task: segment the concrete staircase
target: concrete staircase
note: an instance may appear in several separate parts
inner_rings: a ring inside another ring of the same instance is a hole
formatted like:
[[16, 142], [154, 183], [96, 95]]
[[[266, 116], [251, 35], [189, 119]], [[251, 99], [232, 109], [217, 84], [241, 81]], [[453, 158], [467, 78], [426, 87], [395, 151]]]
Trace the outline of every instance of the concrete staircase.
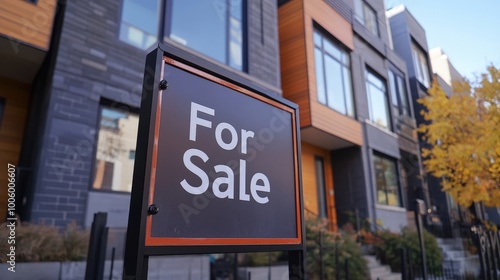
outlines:
[[443, 256], [443, 269], [448, 272], [458, 276], [462, 275], [467, 274], [478, 276], [480, 268], [479, 259], [479, 255], [470, 255], [464, 247], [462, 239], [458, 238], [448, 239], [438, 238], [437, 242], [442, 252]]
[[366, 260], [369, 271], [370, 279], [373, 280], [401, 280], [402, 278], [401, 274], [399, 273], [392, 273], [390, 267], [386, 265], [382, 265], [376, 258], [375, 256], [365, 255], [364, 258]]

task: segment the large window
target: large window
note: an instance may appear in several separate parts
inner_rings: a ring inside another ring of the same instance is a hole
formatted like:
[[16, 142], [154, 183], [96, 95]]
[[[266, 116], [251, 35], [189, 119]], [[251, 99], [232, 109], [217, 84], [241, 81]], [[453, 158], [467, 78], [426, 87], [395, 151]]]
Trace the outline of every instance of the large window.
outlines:
[[158, 0], [123, 0], [119, 38], [123, 41], [142, 49], [147, 49], [157, 42], [159, 21], [160, 1]]
[[315, 51], [314, 49], [316, 78], [317, 94], [318, 102], [322, 103], [343, 114], [353, 117], [354, 113], [352, 91], [349, 53], [339, 45], [335, 43], [316, 30], [314, 32], [314, 39]]
[[354, 6], [355, 18], [360, 22], [374, 35], [378, 37], [379, 35], [377, 16], [376, 11], [365, 2], [366, 1], [360, 0], [355, 0], [354, 2]]
[[324, 167], [324, 163], [323, 158], [319, 157], [315, 157], [315, 166], [316, 178], [318, 205], [318, 216], [322, 218], [323, 218], [327, 217], [327, 213], [326, 190], [325, 180]]
[[426, 55], [415, 45], [412, 45], [412, 54], [415, 72], [415, 75], [418, 81], [426, 87], [430, 87], [429, 71], [429, 67], [428, 67]]
[[137, 114], [105, 106], [101, 106], [100, 113], [100, 125], [99, 129], [93, 183], [93, 189], [103, 190], [131, 192], [133, 170], [134, 164], [138, 124], [139, 118]]
[[401, 206], [400, 196], [397, 175], [396, 161], [392, 159], [375, 154], [374, 155], [374, 165], [376, 181], [377, 195], [377, 203], [382, 205], [397, 206]]
[[366, 70], [366, 83], [369, 107], [369, 112], [370, 120], [374, 123], [384, 128], [391, 129], [390, 115], [388, 108], [387, 95], [386, 86], [384, 81], [370, 71]]
[[401, 115], [411, 116], [410, 111], [408, 97], [407, 93], [405, 80], [403, 76], [396, 73], [397, 72], [389, 71], [389, 80], [391, 95], [392, 103], [399, 113]]
[[243, 70], [243, 14], [244, 0], [217, 0], [213, 1], [199, 0], [194, 1], [176, 0], [168, 1], [170, 6], [168, 10], [166, 30], [167, 35], [170, 39], [197, 51], [212, 58], [239, 70]]

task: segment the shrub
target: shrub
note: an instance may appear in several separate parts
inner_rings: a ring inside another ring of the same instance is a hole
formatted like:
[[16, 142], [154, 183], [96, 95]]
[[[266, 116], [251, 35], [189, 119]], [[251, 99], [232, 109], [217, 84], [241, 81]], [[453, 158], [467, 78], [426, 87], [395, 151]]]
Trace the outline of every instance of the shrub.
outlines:
[[[88, 243], [88, 234], [78, 229], [75, 223], [71, 223], [66, 227], [65, 231], [61, 233], [56, 227], [40, 224], [39, 225], [17, 222], [16, 229], [15, 244], [7, 244], [7, 242], [1, 242], [0, 249], [2, 253], [0, 256], [0, 261], [3, 262], [7, 261], [6, 253], [10, 246], [15, 246], [16, 261], [23, 262], [65, 261], [85, 260]], [[2, 240], [6, 240], [10, 232], [4, 223], [0, 229], [0, 235]]]
[[[392, 270], [400, 272], [401, 270], [401, 249], [404, 248], [407, 250], [410, 264], [412, 265], [414, 271], [420, 271], [421, 267], [420, 248], [418, 234], [415, 230], [411, 230], [408, 228], [404, 228], [400, 234], [394, 233], [387, 231], [382, 231], [377, 234], [380, 239], [375, 245], [378, 258], [380, 259], [382, 263], [390, 265]], [[438, 271], [442, 266], [443, 258], [435, 237], [431, 234], [424, 230], [423, 234], [426, 254], [426, 259], [428, 271]]]
[[[366, 279], [368, 275], [367, 265], [363, 257], [360, 246], [355, 241], [356, 237], [345, 234], [336, 233], [326, 230], [326, 222], [313, 219], [306, 220], [306, 240], [307, 252], [306, 259], [307, 271], [310, 279], [320, 279], [320, 271], [321, 261], [323, 261], [324, 273], [326, 279], [334, 279], [338, 268], [341, 279], [346, 279], [344, 266], [347, 260], [347, 270], [349, 274], [349, 279]], [[320, 244], [322, 244], [323, 250], [321, 259], [320, 248]]]

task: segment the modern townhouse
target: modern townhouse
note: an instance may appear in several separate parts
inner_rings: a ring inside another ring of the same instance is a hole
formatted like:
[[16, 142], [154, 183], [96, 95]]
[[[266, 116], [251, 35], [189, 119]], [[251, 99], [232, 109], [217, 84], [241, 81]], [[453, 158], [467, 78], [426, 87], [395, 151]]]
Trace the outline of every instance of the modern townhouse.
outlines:
[[294, 0], [279, 2], [279, 29], [283, 96], [298, 104], [300, 108], [305, 208], [318, 217], [324, 217], [334, 224], [342, 225], [349, 221], [356, 223], [351, 217], [358, 217], [357, 223], [368, 220], [374, 228], [378, 220], [387, 229], [398, 231], [408, 224], [407, 207], [414, 202], [415, 193], [424, 189], [420, 180], [420, 164], [412, 108], [408, 94], [408, 86], [405, 62], [392, 51], [383, 1], [309, 1]]

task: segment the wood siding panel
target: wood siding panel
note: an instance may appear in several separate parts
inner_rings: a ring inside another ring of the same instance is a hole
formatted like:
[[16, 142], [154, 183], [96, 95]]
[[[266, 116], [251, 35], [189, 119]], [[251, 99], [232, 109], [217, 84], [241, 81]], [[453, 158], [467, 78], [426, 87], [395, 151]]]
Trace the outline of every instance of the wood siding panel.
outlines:
[[312, 44], [312, 21], [314, 21], [323, 27], [325, 30], [350, 49], [354, 49], [354, 43], [353, 39], [354, 37], [351, 23], [346, 20], [335, 10], [323, 0], [305, 0], [304, 2], [305, 16], [305, 29], [307, 38]]
[[2, 35], [13, 38], [23, 43], [32, 45], [43, 50], [48, 50], [51, 34], [56, 4], [56, 0], [39, 0], [37, 4], [32, 4], [26, 1], [14, 0], [16, 1], [2, 1], [0, 8], [0, 35]]
[[336, 230], [337, 221], [334, 196], [333, 173], [330, 152], [320, 148], [304, 142], [302, 142], [302, 173], [304, 197], [304, 206], [307, 211], [317, 216], [318, 214], [318, 200], [317, 185], [315, 167], [315, 157], [318, 156], [323, 158], [324, 162], [325, 186], [325, 193], [327, 204], [328, 219], [332, 230]]
[[339, 113], [328, 107], [324, 105], [320, 104], [316, 102], [311, 102], [312, 120], [312, 125], [317, 128], [330, 134], [339, 137], [360, 146], [364, 145], [363, 144], [362, 129], [362, 125], [357, 121], [349, 117]]
[[280, 58], [281, 68], [281, 73], [283, 96], [299, 105], [300, 123], [300, 127], [306, 127], [311, 124], [307, 72], [307, 65], [304, 32], [304, 21], [303, 4], [301, 0], [293, 0], [279, 7], [278, 15], [279, 25]]
[[24, 130], [29, 100], [30, 85], [0, 78], [0, 97], [5, 99], [4, 110], [3, 114], [0, 119], [0, 166], [5, 168], [4, 172], [0, 172], [0, 199], [0, 217], [5, 217], [7, 204], [7, 194], [6, 187], [8, 183], [6, 170], [8, 162], [17, 166]]

